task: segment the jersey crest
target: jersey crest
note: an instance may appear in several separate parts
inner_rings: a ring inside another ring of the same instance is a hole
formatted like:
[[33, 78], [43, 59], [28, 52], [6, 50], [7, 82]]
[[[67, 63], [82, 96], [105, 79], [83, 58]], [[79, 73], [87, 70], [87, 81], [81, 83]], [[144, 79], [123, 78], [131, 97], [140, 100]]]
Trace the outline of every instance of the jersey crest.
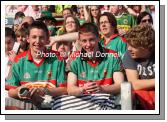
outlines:
[[30, 77], [30, 75], [27, 71], [24, 75], [25, 80], [26, 79], [29, 79]]

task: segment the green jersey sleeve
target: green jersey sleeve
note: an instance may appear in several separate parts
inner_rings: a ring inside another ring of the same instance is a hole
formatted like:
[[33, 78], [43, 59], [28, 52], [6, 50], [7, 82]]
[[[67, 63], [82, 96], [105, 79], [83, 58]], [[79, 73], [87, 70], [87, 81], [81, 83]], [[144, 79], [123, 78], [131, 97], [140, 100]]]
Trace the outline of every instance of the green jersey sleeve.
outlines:
[[56, 79], [58, 87], [66, 85], [65, 74], [65, 62], [63, 61], [58, 61], [59, 65], [58, 63], [57, 74], [57, 78]]
[[20, 75], [19, 77], [20, 71], [19, 65], [20, 64], [17, 63], [13, 64], [12, 69], [12, 73], [10, 77], [6, 82], [8, 85], [13, 86], [20, 86]]

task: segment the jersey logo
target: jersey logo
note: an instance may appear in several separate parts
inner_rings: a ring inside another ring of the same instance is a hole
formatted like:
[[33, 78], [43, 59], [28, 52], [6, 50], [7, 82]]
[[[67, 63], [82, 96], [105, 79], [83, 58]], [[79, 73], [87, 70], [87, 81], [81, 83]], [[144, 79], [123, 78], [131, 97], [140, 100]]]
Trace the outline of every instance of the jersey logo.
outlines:
[[51, 71], [48, 71], [48, 79], [51, 79], [52, 73]]
[[104, 69], [103, 74], [104, 72], [104, 77], [108, 76], [107, 75], [107, 69]]
[[86, 72], [83, 72], [79, 75], [84, 78], [86, 77]]
[[30, 77], [30, 75], [27, 71], [24, 75], [25, 80], [26, 79], [29, 79]]
[[126, 26], [128, 24], [128, 20], [126, 19], [124, 19], [123, 22]]

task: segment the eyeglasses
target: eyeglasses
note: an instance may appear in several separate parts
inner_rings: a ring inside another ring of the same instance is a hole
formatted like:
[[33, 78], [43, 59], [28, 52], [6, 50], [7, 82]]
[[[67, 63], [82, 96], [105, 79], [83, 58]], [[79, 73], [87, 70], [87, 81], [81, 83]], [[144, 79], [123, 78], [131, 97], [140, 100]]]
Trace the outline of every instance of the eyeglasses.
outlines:
[[145, 19], [140, 22], [144, 23], [148, 22], [151, 23], [152, 22], [151, 19]]

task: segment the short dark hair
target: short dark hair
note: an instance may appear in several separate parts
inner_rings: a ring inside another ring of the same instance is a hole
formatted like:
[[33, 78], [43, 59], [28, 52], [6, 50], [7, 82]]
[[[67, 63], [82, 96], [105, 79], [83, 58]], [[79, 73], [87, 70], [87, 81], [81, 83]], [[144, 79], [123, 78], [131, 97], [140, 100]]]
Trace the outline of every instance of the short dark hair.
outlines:
[[145, 16], [149, 15], [151, 22], [153, 25], [153, 20], [151, 14], [145, 11], [143, 12], [142, 12], [138, 15], [137, 20], [137, 25], [141, 23], [141, 21]]
[[25, 17], [25, 14], [24, 13], [19, 11], [19, 13], [18, 11], [15, 15], [15, 19], [19, 17]]
[[92, 23], [84, 23], [79, 29], [79, 35], [82, 33], [92, 32], [94, 34], [98, 37], [99, 37], [98, 27], [94, 24]]
[[106, 12], [105, 12], [99, 16], [97, 26], [98, 24], [99, 29], [100, 27], [100, 18], [103, 16], [107, 16], [108, 19], [110, 24], [111, 24], [114, 29], [114, 33], [118, 33], [117, 26], [117, 21], [115, 17], [112, 13]]
[[28, 36], [30, 34], [30, 30], [34, 28], [41, 29], [45, 32], [47, 38], [49, 38], [49, 32], [47, 27], [44, 22], [40, 21], [34, 21], [28, 28]]
[[15, 33], [11, 28], [7, 27], [5, 27], [5, 37], [12, 37], [16, 42], [16, 37]]

